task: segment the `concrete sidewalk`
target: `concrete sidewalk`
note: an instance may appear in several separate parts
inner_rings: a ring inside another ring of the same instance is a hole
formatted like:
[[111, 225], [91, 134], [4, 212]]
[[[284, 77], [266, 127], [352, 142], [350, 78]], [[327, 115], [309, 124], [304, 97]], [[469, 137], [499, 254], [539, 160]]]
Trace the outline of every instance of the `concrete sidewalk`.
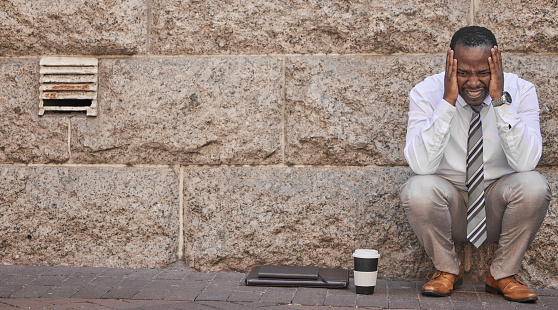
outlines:
[[156, 269], [132, 269], [72, 267], [22, 266], [0, 266], [0, 309], [202, 309], [335, 309], [361, 308], [366, 309], [521, 309], [558, 309], [558, 290], [535, 290], [539, 295], [539, 302], [534, 304], [524, 304], [505, 301], [502, 297], [485, 293], [482, 285], [463, 285], [448, 298], [436, 298], [422, 296], [419, 291], [424, 282], [405, 282], [380, 280], [373, 295], [356, 295], [353, 283], [346, 289], [252, 287], [243, 285], [244, 273], [203, 273], [191, 271], [184, 268]]

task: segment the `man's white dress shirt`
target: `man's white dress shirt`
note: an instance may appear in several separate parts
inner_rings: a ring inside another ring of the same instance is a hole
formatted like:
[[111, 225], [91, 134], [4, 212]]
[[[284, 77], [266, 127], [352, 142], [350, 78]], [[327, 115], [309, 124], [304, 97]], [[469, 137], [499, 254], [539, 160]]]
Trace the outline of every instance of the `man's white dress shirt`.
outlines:
[[[410, 91], [410, 104], [406, 143], [404, 151], [407, 162], [416, 174], [434, 174], [439, 175], [453, 183], [459, 189], [465, 192], [466, 161], [468, 130], [472, 112], [470, 106], [459, 95], [455, 107], [443, 99], [444, 89], [444, 72], [426, 78]], [[481, 116], [483, 137], [484, 181], [485, 188], [502, 176], [514, 172], [532, 171], [536, 166], [542, 154], [542, 141], [539, 118], [539, 103], [534, 85], [512, 73], [504, 73], [504, 89], [512, 96], [512, 105], [504, 104], [498, 107], [492, 107], [490, 95], [484, 101]]]

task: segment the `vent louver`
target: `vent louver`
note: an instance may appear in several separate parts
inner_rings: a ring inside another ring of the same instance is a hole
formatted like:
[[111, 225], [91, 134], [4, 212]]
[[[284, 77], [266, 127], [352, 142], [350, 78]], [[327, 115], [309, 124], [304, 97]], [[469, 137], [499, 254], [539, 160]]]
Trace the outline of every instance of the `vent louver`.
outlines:
[[85, 112], [87, 116], [97, 116], [97, 110], [98, 59], [94, 58], [66, 57], [45, 57], [40, 60], [40, 94], [39, 115], [43, 115], [47, 112], [57, 113], [80, 112]]

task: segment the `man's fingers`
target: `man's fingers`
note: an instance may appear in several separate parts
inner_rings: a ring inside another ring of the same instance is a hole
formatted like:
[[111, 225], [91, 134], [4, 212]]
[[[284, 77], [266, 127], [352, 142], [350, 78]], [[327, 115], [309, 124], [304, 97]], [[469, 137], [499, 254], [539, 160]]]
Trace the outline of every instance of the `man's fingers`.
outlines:
[[446, 65], [445, 69], [446, 73], [446, 78], [449, 72], [450, 74], [451, 72], [451, 66], [453, 57], [452, 52], [452, 50], [448, 48], [447, 54], [446, 57]]
[[501, 50], [496, 46], [494, 46], [491, 50], [492, 59], [492, 63], [493, 63], [496, 70], [499, 70], [501, 67]]
[[447, 53], [446, 62], [446, 69], [445, 67], [446, 75], [446, 79], [450, 80], [455, 74], [456, 70], [456, 59], [454, 59], [453, 54], [454, 54], [453, 50], [449, 49], [448, 49]]
[[456, 78], [457, 74], [457, 59], [452, 59], [449, 72], [451, 78]]

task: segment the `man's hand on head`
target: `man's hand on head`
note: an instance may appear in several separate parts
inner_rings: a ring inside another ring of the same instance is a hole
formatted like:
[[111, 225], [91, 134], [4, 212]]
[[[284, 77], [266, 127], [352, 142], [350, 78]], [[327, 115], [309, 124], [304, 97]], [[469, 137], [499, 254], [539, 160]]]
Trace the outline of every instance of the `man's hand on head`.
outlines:
[[504, 74], [503, 70], [501, 54], [501, 50], [495, 45], [491, 50], [491, 56], [488, 60], [490, 68], [491, 74], [489, 89], [489, 93], [493, 100], [499, 99], [503, 96], [504, 86]]
[[449, 103], [455, 106], [459, 93], [459, 89], [457, 79], [457, 59], [454, 59], [454, 51], [449, 48], [447, 52], [445, 72], [444, 85], [444, 92], [443, 99]]

